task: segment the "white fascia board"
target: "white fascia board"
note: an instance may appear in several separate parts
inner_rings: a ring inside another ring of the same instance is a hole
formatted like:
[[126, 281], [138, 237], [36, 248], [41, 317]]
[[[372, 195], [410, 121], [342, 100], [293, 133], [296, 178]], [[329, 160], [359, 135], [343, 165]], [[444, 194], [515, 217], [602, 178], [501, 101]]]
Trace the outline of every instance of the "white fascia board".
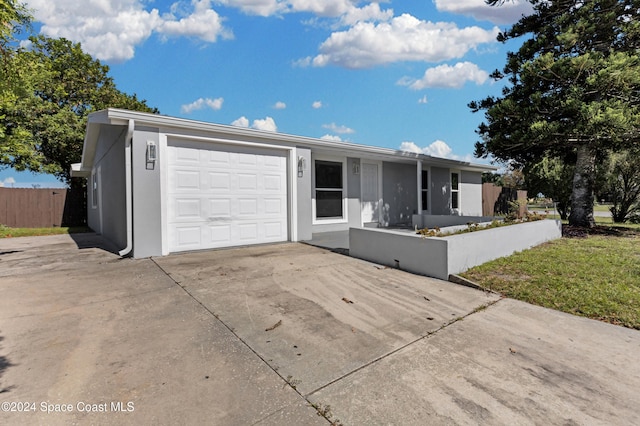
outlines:
[[71, 177], [86, 177], [90, 176], [91, 170], [82, 169], [82, 163], [73, 163], [72, 165], [71, 163], [71, 168], [70, 173]]
[[163, 129], [183, 130], [218, 133], [227, 135], [237, 138], [247, 137], [261, 139], [270, 144], [283, 144], [308, 147], [313, 151], [337, 152], [342, 155], [398, 162], [414, 162], [420, 160], [429, 165], [468, 171], [483, 172], [496, 171], [499, 167], [434, 157], [406, 151], [363, 145], [347, 142], [339, 142], [307, 137], [218, 124], [141, 112], [118, 109], [108, 109], [94, 113], [89, 116], [89, 123], [93, 122], [116, 125], [126, 125], [129, 119], [134, 119], [137, 125], [146, 125]]

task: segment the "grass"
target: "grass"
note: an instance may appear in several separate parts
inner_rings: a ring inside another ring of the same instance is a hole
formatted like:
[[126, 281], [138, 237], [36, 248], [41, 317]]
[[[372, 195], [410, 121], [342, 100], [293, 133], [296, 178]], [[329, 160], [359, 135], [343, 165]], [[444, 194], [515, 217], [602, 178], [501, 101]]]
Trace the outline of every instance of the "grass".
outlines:
[[[547, 207], [540, 205], [533, 204], [529, 204], [527, 208], [531, 211], [553, 211], [553, 206]], [[605, 212], [610, 213], [610, 210], [611, 204], [600, 204], [596, 203], [595, 205], [594, 203], [594, 212]]]
[[612, 226], [601, 224], [584, 238], [562, 238], [522, 252], [475, 267], [461, 275], [505, 296], [534, 304], [635, 329], [640, 329], [640, 225]]
[[24, 237], [27, 236], [40, 236], [64, 234], [91, 232], [91, 230], [87, 227], [61, 227], [39, 228], [12, 228], [4, 225], [0, 225], [0, 238]]

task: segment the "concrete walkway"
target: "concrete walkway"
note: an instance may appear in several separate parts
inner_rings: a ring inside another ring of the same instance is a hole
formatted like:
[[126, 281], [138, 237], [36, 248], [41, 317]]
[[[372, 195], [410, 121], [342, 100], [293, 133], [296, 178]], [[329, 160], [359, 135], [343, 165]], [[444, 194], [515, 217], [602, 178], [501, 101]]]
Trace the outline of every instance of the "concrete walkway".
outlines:
[[166, 424], [275, 425], [330, 424], [329, 419], [348, 425], [375, 424], [640, 424], [640, 362], [640, 332], [548, 310], [463, 287], [364, 262], [304, 244], [286, 244], [193, 253], [143, 260], [119, 259], [99, 237], [88, 235], [74, 237], [62, 236], [0, 240], [0, 424]]

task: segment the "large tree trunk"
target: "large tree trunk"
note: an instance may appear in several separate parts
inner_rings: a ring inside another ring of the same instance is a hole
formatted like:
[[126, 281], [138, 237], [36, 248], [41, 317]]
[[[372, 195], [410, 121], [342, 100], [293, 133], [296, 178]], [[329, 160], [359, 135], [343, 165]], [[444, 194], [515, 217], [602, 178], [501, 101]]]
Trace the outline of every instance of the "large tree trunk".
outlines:
[[571, 211], [569, 217], [569, 225], [585, 227], [594, 227], [595, 223], [593, 214], [594, 198], [595, 154], [585, 145], [578, 147], [576, 165], [574, 174], [571, 201]]

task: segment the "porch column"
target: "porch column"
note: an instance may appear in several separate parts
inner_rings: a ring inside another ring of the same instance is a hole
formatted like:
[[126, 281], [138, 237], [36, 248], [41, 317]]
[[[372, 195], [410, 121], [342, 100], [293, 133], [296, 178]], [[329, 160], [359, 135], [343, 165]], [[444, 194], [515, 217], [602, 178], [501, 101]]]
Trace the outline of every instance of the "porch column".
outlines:
[[421, 215], [422, 213], [423, 208], [422, 203], [422, 180], [421, 176], [422, 172], [422, 162], [421, 160], [417, 160], [417, 202], [418, 210], [417, 214]]

